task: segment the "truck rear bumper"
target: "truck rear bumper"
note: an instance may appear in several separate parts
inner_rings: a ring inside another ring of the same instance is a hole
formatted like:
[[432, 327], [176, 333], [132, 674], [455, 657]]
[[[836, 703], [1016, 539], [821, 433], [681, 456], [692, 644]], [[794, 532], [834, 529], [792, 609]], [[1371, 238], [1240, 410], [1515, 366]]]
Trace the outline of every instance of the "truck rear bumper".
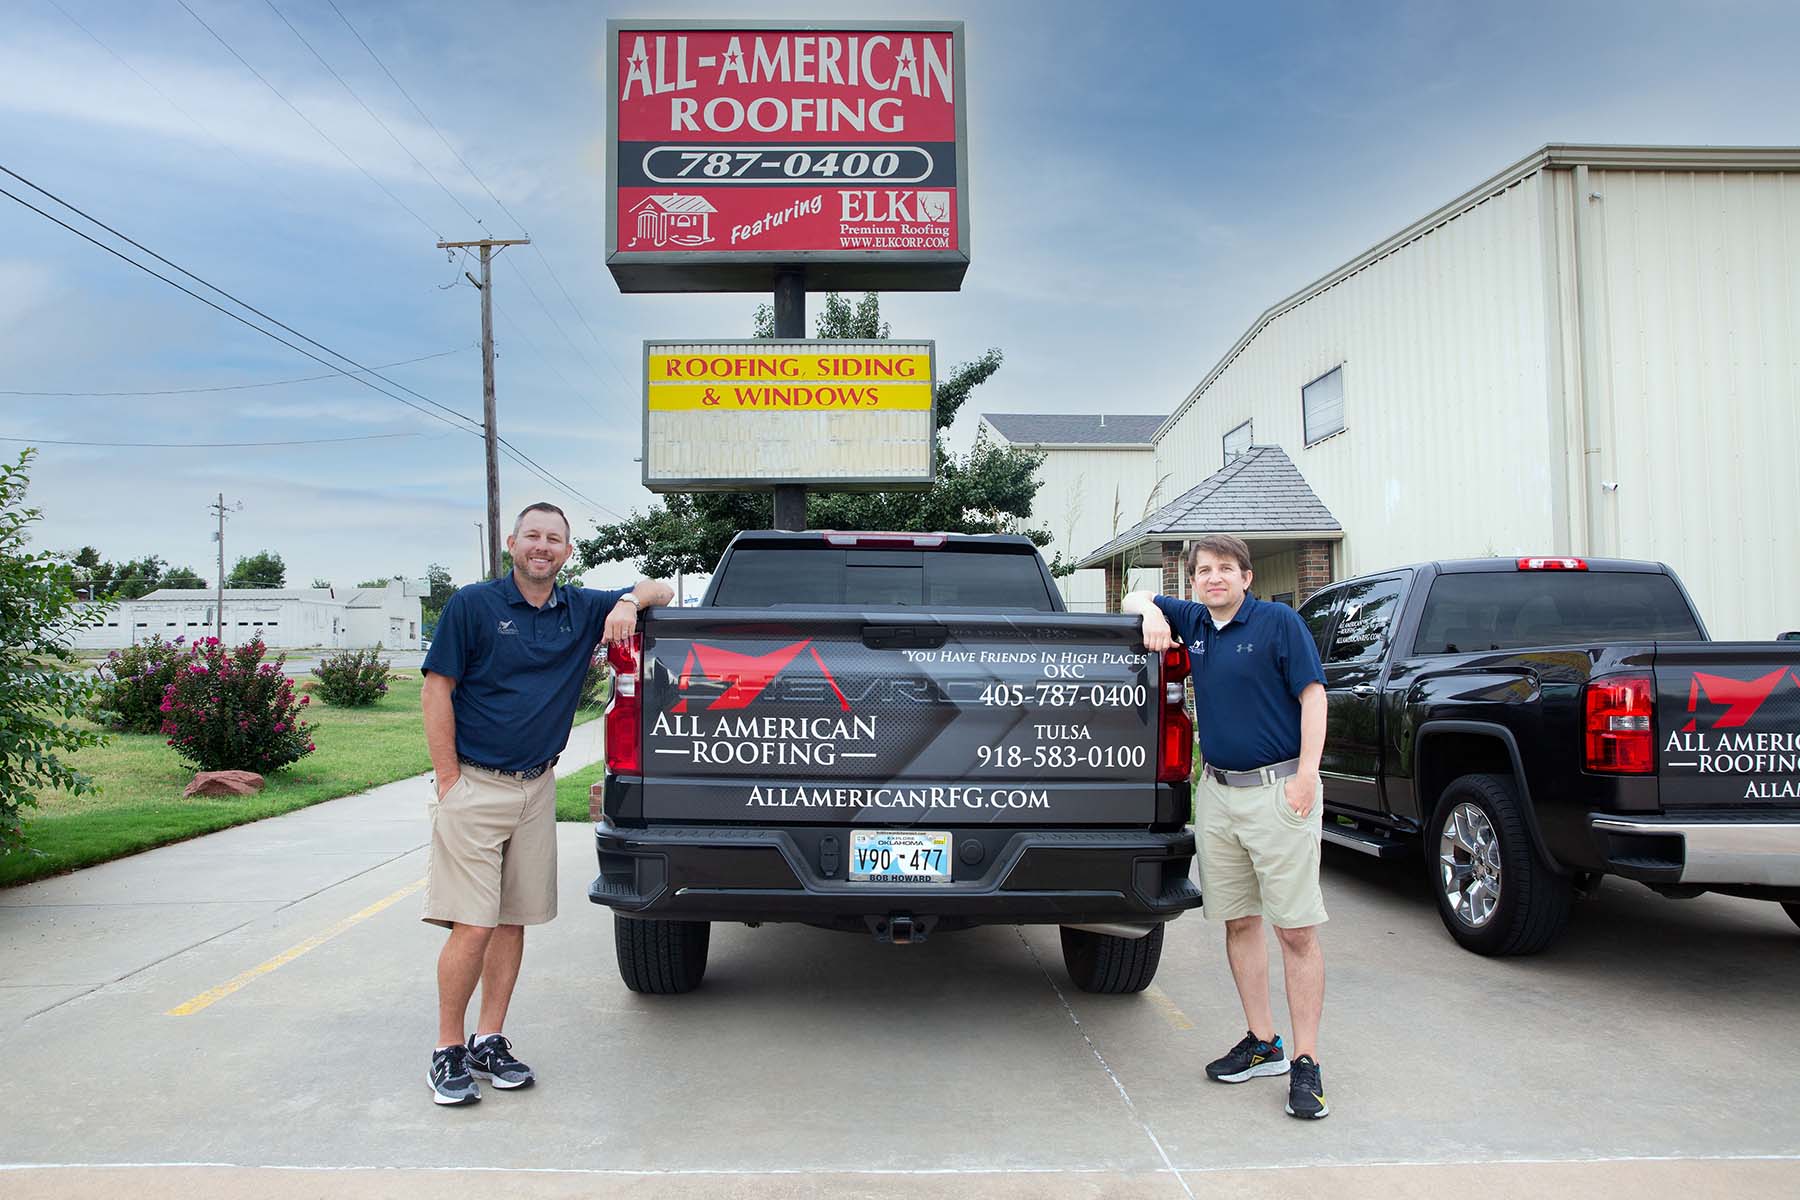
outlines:
[[1751, 819], [1728, 821], [1662, 817], [1630, 817], [1596, 814], [1589, 819], [1596, 839], [1605, 848], [1609, 871], [1648, 882], [1691, 884], [1729, 884], [1800, 888], [1800, 819]]
[[1189, 876], [1195, 847], [1192, 831], [1036, 830], [969, 830], [965, 835], [989, 845], [974, 864], [959, 855], [955, 882], [944, 884], [853, 883], [844, 878], [843, 857], [835, 864], [805, 850], [789, 830], [766, 828], [672, 827], [627, 830], [603, 819], [595, 827], [600, 872], [588, 889], [590, 900], [629, 915], [667, 919], [830, 923], [902, 915], [943, 920], [945, 926], [999, 923], [1086, 924], [1159, 922], [1201, 904], [1201, 893]]

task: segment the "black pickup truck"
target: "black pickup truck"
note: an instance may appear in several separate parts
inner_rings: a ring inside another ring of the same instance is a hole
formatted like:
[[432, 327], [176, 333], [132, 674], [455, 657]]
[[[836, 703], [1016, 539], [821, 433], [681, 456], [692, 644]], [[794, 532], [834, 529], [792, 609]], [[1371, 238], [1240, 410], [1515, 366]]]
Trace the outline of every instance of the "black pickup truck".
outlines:
[[605, 718], [606, 772], [596, 791], [598, 872], [589, 899], [614, 909], [618, 968], [627, 987], [646, 993], [685, 993], [703, 978], [712, 921], [793, 922], [870, 933], [883, 942], [916, 942], [934, 933], [990, 923], [1060, 924], [1065, 963], [1078, 988], [1109, 993], [1142, 990], [1158, 968], [1165, 922], [1198, 904], [1190, 821], [1193, 724], [1183, 707], [1186, 649], [1148, 655], [1136, 617], [1068, 613], [1036, 548], [1022, 536], [760, 532], [740, 534], [724, 553], [700, 607], [648, 610], [636, 639], [608, 650], [615, 677]]
[[1481, 954], [1530, 954], [1551, 944], [1567, 925], [1572, 899], [1609, 875], [1635, 880], [1673, 898], [1710, 891], [1776, 901], [1800, 924], [1800, 644], [1712, 642], [1679, 580], [1663, 564], [1566, 558], [1509, 558], [1420, 564], [1339, 582], [1310, 597], [1300, 612], [1321, 648], [1328, 695], [1328, 728], [1323, 763], [1326, 840], [1383, 858], [1424, 856], [1443, 923], [1460, 945]]

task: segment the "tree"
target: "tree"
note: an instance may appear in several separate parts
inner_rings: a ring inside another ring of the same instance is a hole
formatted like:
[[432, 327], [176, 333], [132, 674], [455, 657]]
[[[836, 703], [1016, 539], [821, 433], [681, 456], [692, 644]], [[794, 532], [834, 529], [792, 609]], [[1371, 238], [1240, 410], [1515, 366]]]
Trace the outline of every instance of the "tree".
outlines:
[[175, 589], [201, 589], [209, 586], [208, 582], [192, 569], [184, 566], [172, 568], [160, 580], [160, 587]]
[[198, 588], [207, 586], [206, 581], [189, 567], [167, 568], [165, 560], [156, 555], [114, 563], [103, 559], [95, 547], [85, 546], [72, 556], [66, 556], [72, 583], [81, 598], [100, 601], [134, 599], [160, 588]]
[[316, 577], [312, 580], [311, 587], [315, 589], [332, 589], [333, 585], [331, 581], [323, 578]]
[[430, 563], [427, 569], [426, 578], [428, 586], [428, 593], [424, 600], [423, 607], [441, 611], [456, 588], [447, 569], [436, 563]]
[[390, 577], [386, 577], [360, 582], [356, 586], [360, 588], [384, 588], [392, 581], [404, 581], [405, 576], [396, 574]]
[[250, 556], [240, 557], [226, 579], [226, 586], [241, 587], [281, 588], [285, 581], [285, 565], [280, 555], [272, 552], [263, 551]]
[[[1048, 531], [1024, 528], [1040, 483], [1035, 473], [1043, 455], [995, 445], [980, 436], [968, 455], [957, 456], [937, 447], [937, 484], [924, 492], [840, 493], [810, 492], [806, 519], [811, 528], [876, 529], [972, 533], [1023, 532], [1040, 546], [1052, 540]], [[577, 560], [585, 567], [630, 559], [648, 576], [712, 571], [733, 535], [745, 529], [769, 528], [772, 518], [772, 495], [760, 493], [671, 493], [660, 504], [615, 524], [597, 526], [594, 538], [577, 539]], [[878, 293], [870, 292], [854, 303], [835, 292], [827, 295], [817, 321], [818, 338], [869, 341], [889, 338], [889, 325], [881, 319]], [[974, 389], [998, 371], [1004, 359], [1001, 350], [991, 348], [978, 359], [958, 365], [936, 386], [936, 422], [940, 433], [949, 428]], [[754, 311], [755, 337], [773, 337], [773, 309], [763, 304]]]
[[14, 463], [0, 464], [0, 854], [12, 852], [23, 844], [22, 808], [36, 805], [35, 792], [58, 787], [79, 795], [95, 790], [92, 779], [66, 763], [63, 755], [102, 743], [101, 733], [71, 724], [95, 693], [98, 680], [63, 668], [75, 660], [66, 643], [74, 633], [105, 620], [102, 608], [77, 606], [72, 568], [54, 556], [28, 550], [28, 527], [42, 518], [39, 510], [24, 506], [32, 450], [26, 449]]

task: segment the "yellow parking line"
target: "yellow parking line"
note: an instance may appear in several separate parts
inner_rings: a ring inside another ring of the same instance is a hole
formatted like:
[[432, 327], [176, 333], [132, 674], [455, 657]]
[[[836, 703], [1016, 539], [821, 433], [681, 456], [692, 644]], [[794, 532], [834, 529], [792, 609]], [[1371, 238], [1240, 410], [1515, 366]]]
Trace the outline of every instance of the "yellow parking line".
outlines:
[[241, 989], [257, 978], [271, 972], [316, 948], [355, 925], [370, 918], [424, 887], [426, 880], [422, 878], [372, 904], [260, 964], [245, 971], [228, 981], [204, 992], [165, 1013], [170, 1016], [185, 1016], [198, 1012]]
[[1191, 1030], [1195, 1028], [1192, 1021], [1158, 985], [1152, 984], [1145, 991], [1145, 995], [1159, 1010], [1167, 1022], [1176, 1030]]

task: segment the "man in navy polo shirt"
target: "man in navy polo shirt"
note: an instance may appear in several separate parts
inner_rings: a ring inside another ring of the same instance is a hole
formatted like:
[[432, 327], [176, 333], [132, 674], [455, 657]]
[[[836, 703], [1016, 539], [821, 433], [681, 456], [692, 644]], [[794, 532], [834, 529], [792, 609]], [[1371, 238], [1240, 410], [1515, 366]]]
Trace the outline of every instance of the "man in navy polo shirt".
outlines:
[[[442, 611], [423, 669], [424, 724], [434, 771], [432, 839], [423, 919], [451, 930], [438, 962], [439, 1036], [428, 1078], [437, 1104], [465, 1104], [480, 1100], [477, 1074], [504, 1090], [534, 1083], [533, 1071], [514, 1057], [502, 1029], [522, 958], [524, 926], [550, 921], [556, 913], [555, 779], [551, 769], [566, 742], [594, 647], [632, 636], [640, 607], [669, 603], [673, 591], [661, 581], [642, 580], [629, 590], [596, 590], [555, 583], [572, 552], [569, 523], [559, 507], [539, 502], [522, 510], [506, 543], [514, 561], [511, 575], [456, 590]], [[477, 1031], [465, 1043], [465, 1013], [479, 980], [482, 992]]]
[[[1325, 969], [1315, 927], [1327, 919], [1319, 884], [1322, 809], [1319, 773], [1326, 723], [1326, 694], [1317, 646], [1296, 612], [1286, 605], [1258, 600], [1249, 590], [1253, 577], [1248, 546], [1235, 536], [1211, 535], [1192, 543], [1186, 560], [1198, 602], [1141, 592], [1124, 597], [1122, 610], [1141, 616], [1146, 649], [1158, 653], [1180, 642], [1189, 648], [1198, 732], [1204, 765], [1195, 795], [1195, 825], [1206, 918], [1225, 921], [1228, 959], [1248, 1024], [1247, 1034], [1227, 1055], [1206, 1066], [1210, 1079], [1237, 1084], [1258, 1076], [1290, 1074], [1287, 1113], [1307, 1120], [1328, 1115], [1316, 1051]], [[1290, 1065], [1272, 1017], [1264, 918], [1274, 925], [1281, 945], [1296, 1056]]]

